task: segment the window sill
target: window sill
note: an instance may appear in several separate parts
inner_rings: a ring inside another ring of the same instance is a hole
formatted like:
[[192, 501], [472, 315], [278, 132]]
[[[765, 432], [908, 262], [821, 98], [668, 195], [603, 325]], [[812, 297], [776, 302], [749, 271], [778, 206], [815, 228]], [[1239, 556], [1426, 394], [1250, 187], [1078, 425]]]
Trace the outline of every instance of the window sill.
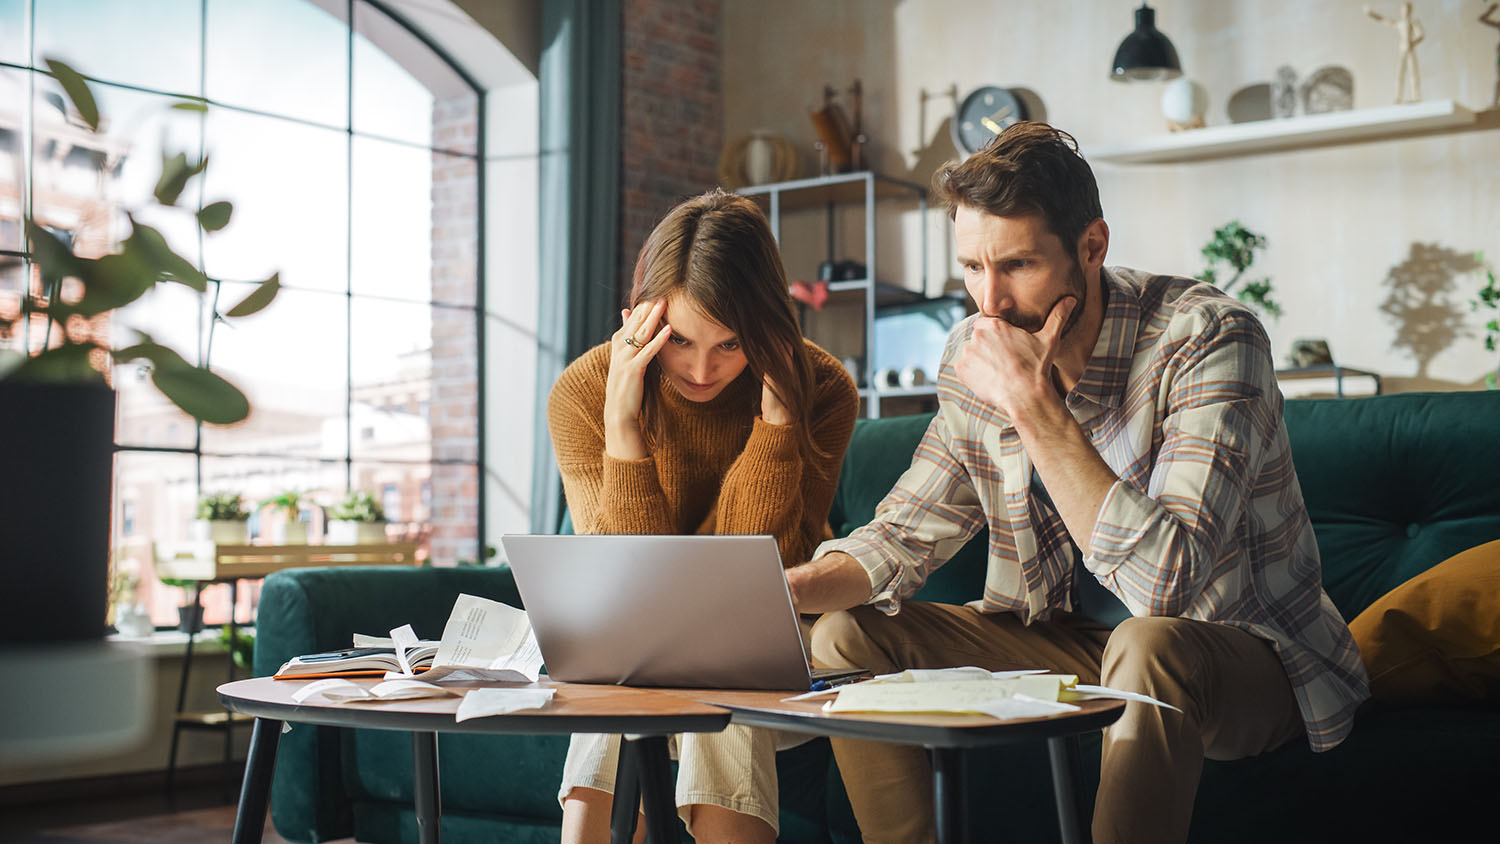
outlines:
[[[106, 637], [106, 642], [128, 644], [137, 649], [144, 655], [161, 658], [178, 657], [185, 655], [188, 635], [178, 630], [162, 630], [145, 637], [132, 637], [116, 633]], [[221, 655], [227, 652], [218, 629], [207, 629], [194, 635], [193, 656]], [[254, 635], [255, 628], [241, 626], [236, 629], [241, 633]]]

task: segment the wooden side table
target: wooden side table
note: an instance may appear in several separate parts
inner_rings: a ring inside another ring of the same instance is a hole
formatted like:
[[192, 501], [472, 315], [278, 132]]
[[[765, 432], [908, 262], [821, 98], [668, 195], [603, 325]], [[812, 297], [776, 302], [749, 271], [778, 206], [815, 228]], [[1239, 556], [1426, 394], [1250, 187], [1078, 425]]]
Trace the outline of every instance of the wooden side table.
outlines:
[[[644, 802], [649, 840], [664, 843], [679, 841], [666, 737], [677, 732], [719, 732], [729, 723], [729, 711], [685, 697], [631, 687], [540, 682], [536, 684], [477, 684], [459, 689], [502, 686], [556, 688], [555, 697], [545, 708], [455, 722], [458, 696], [374, 703], [294, 703], [291, 695], [311, 681], [279, 680], [263, 677], [231, 682], [218, 687], [219, 699], [229, 711], [255, 718], [233, 837], [234, 844], [250, 844], [262, 838], [276, 754], [283, 722], [343, 727], [409, 731], [413, 737], [413, 789], [420, 844], [437, 844], [440, 839], [440, 796], [436, 737], [438, 733], [556, 734], [587, 732], [624, 734], [620, 765], [625, 789], [638, 783]], [[632, 810], [613, 813], [611, 842], [629, 842], [636, 822], [635, 802], [615, 802]], [[373, 686], [378, 679], [352, 681]]]
[[[194, 581], [194, 604], [201, 619], [201, 594], [204, 584], [229, 583], [231, 595], [228, 626], [232, 643], [238, 628], [235, 612], [239, 580], [258, 579], [283, 569], [313, 566], [369, 565], [416, 565], [416, 543], [395, 543], [360, 545], [286, 545], [278, 546], [216, 543], [209, 540], [159, 544], [156, 548], [155, 570], [158, 577]], [[251, 724], [251, 717], [223, 710], [209, 711], [186, 711], [185, 705], [197, 631], [188, 633], [179, 682], [165, 784], [168, 795], [175, 793], [176, 762], [182, 731], [217, 731], [223, 733], [226, 782], [232, 782], [233, 728]], [[236, 679], [234, 660], [231, 652], [228, 661], [228, 682]]]
[[966, 807], [965, 754], [969, 749], [1039, 740], [1047, 740], [1061, 837], [1064, 844], [1080, 844], [1089, 840], [1090, 818], [1078, 798], [1082, 780], [1079, 735], [1107, 727], [1121, 716], [1126, 702], [1117, 699], [1082, 701], [1078, 712], [1003, 721], [984, 715], [933, 715], [923, 714], [829, 713], [822, 710], [823, 700], [783, 702], [788, 693], [755, 691], [671, 690], [671, 694], [724, 707], [732, 713], [732, 722], [804, 734], [920, 745], [928, 749], [932, 756], [937, 838], [939, 842], [969, 842]]

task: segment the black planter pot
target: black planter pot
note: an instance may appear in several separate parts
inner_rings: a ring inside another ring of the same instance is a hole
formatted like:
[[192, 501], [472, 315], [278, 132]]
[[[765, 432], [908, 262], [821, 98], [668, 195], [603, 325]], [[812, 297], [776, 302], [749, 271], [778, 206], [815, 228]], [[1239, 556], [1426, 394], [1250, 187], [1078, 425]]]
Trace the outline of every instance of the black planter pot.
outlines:
[[193, 634], [202, 631], [202, 622], [203, 608], [200, 604], [178, 606], [179, 622], [178, 629], [184, 633]]
[[104, 385], [2, 383], [0, 387], [0, 446], [5, 473], [0, 478], [0, 644], [73, 641], [103, 638], [106, 626], [115, 393]]

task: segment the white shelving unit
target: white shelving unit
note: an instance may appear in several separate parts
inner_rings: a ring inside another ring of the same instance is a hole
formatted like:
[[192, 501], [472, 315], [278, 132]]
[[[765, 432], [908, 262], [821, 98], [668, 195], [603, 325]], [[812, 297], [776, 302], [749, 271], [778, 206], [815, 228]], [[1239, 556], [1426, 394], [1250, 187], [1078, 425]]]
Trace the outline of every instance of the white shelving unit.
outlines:
[[1195, 129], [1133, 141], [1104, 145], [1084, 150], [1088, 160], [1127, 164], [1170, 163], [1262, 153], [1461, 130], [1476, 123], [1478, 114], [1452, 100], [1436, 100], [1381, 107]]

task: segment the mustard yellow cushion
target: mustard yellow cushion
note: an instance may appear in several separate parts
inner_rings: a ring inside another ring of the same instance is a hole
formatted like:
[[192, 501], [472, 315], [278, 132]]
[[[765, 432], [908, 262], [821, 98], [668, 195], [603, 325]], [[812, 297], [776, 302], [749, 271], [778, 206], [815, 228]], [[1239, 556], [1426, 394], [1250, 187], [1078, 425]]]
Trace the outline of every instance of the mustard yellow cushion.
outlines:
[[1363, 656], [1375, 699], [1403, 703], [1462, 702], [1500, 699], [1500, 540], [1463, 551], [1415, 577], [1378, 599], [1351, 622], [1350, 628]]

